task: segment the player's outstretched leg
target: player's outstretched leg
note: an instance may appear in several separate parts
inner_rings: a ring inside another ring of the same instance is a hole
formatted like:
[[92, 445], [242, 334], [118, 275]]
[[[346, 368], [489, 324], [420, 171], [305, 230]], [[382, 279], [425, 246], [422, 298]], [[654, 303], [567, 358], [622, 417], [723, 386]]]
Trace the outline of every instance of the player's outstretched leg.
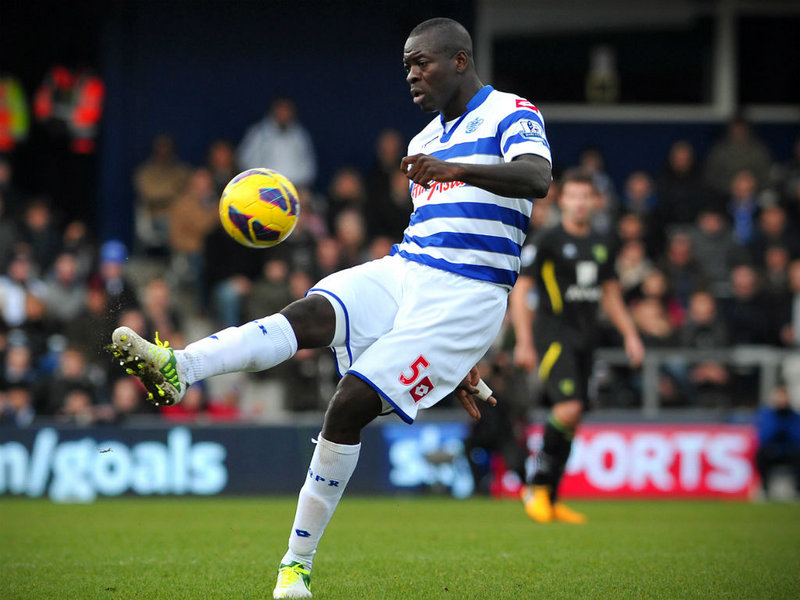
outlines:
[[294, 356], [298, 348], [314, 348], [328, 345], [333, 338], [336, 325], [336, 314], [328, 299], [319, 295], [313, 295], [290, 304], [280, 313], [252, 321], [241, 326], [228, 328], [191, 344], [182, 350], [175, 350], [156, 338], [156, 343], [150, 343], [127, 327], [116, 328], [112, 336], [112, 343], [107, 348], [127, 371], [140, 379], [148, 391], [148, 399], [156, 405], [172, 405], [181, 401], [187, 387], [193, 383], [220, 374], [241, 371], [261, 371], [272, 367]]
[[381, 403], [375, 391], [364, 382], [353, 375], [345, 375], [339, 385], [326, 414], [322, 432], [318, 439], [305, 482], [300, 492], [295, 518], [290, 534], [288, 548], [280, 564], [273, 598], [312, 598], [310, 586], [312, 565], [317, 547], [325, 529], [333, 514], [356, 467], [360, 450], [360, 430], [381, 413]]

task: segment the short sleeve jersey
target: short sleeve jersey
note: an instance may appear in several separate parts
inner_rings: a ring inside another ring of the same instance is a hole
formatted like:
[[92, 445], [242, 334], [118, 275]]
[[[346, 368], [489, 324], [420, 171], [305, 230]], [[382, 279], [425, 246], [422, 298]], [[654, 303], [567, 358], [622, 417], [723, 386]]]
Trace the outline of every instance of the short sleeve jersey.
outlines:
[[[519, 274], [521, 249], [528, 229], [533, 199], [502, 197], [480, 188], [457, 182], [433, 183], [427, 188], [412, 182], [410, 188], [414, 209], [402, 241], [393, 247], [392, 252], [407, 259], [475, 279], [487, 281], [511, 289]], [[441, 114], [410, 141], [408, 155], [422, 153], [447, 161], [476, 164], [502, 164], [524, 154], [538, 155], [551, 162], [550, 146], [546, 138], [543, 117], [532, 103], [518, 96], [494, 90], [491, 86], [485, 86], [468, 102], [466, 112], [453, 121], [445, 122]]]
[[583, 237], [571, 235], [560, 225], [538, 232], [531, 243], [524, 247], [522, 253], [522, 274], [534, 278], [538, 299], [534, 328], [534, 339], [541, 342], [559, 340], [569, 343], [578, 349], [589, 349], [595, 344], [598, 333], [597, 320], [598, 306], [603, 294], [602, 283], [616, 278], [614, 248], [610, 239], [595, 232]]

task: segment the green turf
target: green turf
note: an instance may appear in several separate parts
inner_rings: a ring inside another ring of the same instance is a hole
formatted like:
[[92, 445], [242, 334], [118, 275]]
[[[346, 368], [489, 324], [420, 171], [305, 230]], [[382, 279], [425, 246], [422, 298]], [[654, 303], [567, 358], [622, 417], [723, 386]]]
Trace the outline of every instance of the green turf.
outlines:
[[[528, 520], [517, 502], [484, 500], [345, 498], [322, 542], [313, 573], [313, 590], [317, 599], [408, 599], [711, 598], [800, 599], [800, 505], [707, 502], [601, 502], [573, 504], [591, 515], [588, 526], [538, 525]], [[88, 505], [55, 505], [47, 501], [0, 499], [0, 598], [156, 599], [270, 598], [276, 566], [284, 551], [295, 503], [293, 498], [245, 499], [109, 499]]]

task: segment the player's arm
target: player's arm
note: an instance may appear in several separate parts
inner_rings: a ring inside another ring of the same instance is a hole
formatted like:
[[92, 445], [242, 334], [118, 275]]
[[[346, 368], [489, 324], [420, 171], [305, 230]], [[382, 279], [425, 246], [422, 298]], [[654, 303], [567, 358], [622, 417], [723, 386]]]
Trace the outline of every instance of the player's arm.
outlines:
[[460, 181], [501, 196], [515, 198], [542, 198], [546, 196], [552, 179], [550, 162], [543, 157], [531, 154], [523, 154], [506, 163], [488, 165], [448, 162], [423, 153], [402, 158], [401, 169], [409, 179], [426, 188], [430, 182], [445, 182]]
[[531, 276], [520, 275], [509, 297], [509, 313], [516, 340], [513, 358], [514, 364], [531, 371], [536, 367], [537, 359], [533, 341], [533, 323], [535, 316], [535, 312], [528, 304], [528, 296], [534, 285], [534, 280]]
[[603, 282], [603, 294], [601, 302], [602, 307], [622, 336], [626, 353], [632, 366], [637, 367], [641, 364], [644, 358], [645, 350], [632, 318], [623, 300], [619, 282], [615, 279], [610, 279]]

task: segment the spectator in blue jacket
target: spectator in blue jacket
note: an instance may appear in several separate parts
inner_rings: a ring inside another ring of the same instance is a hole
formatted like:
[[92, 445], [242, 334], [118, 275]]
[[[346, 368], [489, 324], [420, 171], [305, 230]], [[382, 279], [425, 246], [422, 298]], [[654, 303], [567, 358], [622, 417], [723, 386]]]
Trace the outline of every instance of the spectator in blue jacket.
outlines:
[[770, 475], [774, 467], [780, 465], [787, 465], [791, 467], [794, 477], [795, 489], [800, 495], [800, 414], [791, 407], [786, 387], [779, 387], [774, 393], [771, 405], [762, 407], [756, 414], [756, 423], [758, 438], [758, 446], [756, 454], [756, 464], [761, 480], [765, 496], [767, 495], [770, 481]]

